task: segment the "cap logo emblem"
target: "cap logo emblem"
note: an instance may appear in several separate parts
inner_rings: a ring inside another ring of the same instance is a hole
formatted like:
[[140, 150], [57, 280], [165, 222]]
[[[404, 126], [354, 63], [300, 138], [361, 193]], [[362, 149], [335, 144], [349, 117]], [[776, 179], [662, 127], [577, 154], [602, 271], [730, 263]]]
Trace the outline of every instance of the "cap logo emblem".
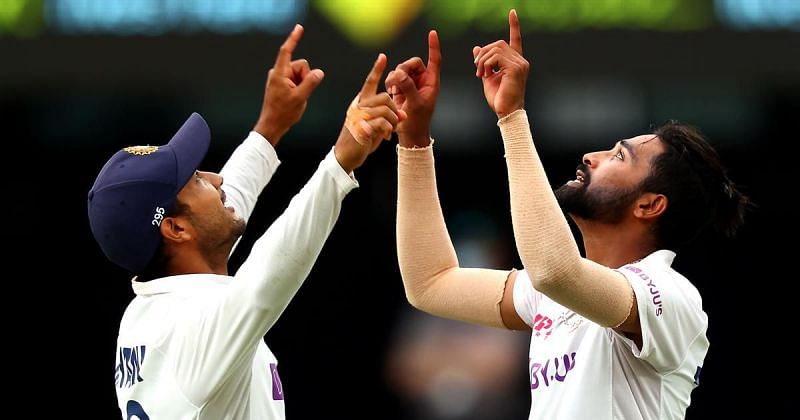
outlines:
[[125, 147], [123, 150], [131, 154], [141, 156], [147, 155], [151, 154], [155, 152], [159, 149], [159, 146], [132, 146], [128, 147]]

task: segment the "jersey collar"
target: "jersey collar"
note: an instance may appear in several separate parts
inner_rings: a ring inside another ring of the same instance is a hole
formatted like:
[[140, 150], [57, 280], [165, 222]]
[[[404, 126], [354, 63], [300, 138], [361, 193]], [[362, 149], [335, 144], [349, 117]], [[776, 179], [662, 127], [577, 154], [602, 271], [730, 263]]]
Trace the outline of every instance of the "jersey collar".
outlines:
[[649, 255], [643, 259], [649, 261], [653, 260], [663, 264], [667, 266], [671, 266], [674, 260], [676, 253], [670, 250], [663, 249], [654, 252]]
[[228, 285], [231, 281], [232, 277], [223, 275], [209, 274], [186, 274], [166, 277], [155, 279], [145, 282], [138, 282], [135, 276], [131, 281], [134, 293], [138, 296], [147, 296], [159, 294], [179, 292], [191, 292]]

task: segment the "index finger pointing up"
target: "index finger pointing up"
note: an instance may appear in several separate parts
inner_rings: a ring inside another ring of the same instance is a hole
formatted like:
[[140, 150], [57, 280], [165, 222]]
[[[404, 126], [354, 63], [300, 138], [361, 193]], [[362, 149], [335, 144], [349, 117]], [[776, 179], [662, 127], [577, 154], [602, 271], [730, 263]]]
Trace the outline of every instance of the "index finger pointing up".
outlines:
[[288, 68], [291, 61], [292, 55], [303, 33], [304, 29], [302, 25], [296, 24], [292, 31], [284, 42], [280, 48], [275, 64], [275, 68], [281, 70]]
[[362, 97], [366, 96], [375, 95], [380, 82], [381, 77], [387, 65], [387, 59], [385, 54], [380, 53], [373, 67], [363, 85], [360, 94]]
[[429, 46], [427, 67], [436, 74], [439, 74], [440, 64], [442, 59], [439, 40], [437, 32], [433, 30], [429, 32], [428, 39], [428, 46]]
[[512, 9], [509, 14], [510, 35], [509, 44], [516, 52], [522, 53], [522, 38], [520, 28], [519, 19], [516, 10]]

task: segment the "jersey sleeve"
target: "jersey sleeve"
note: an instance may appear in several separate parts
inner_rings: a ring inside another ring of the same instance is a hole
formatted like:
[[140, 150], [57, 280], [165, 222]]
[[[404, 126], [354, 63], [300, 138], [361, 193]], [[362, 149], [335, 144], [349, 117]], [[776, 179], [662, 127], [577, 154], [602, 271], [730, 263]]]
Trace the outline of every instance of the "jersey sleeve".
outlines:
[[650, 363], [657, 371], [662, 373], [671, 371], [679, 367], [693, 344], [701, 334], [705, 334], [707, 327], [707, 316], [703, 310], [700, 297], [696, 290], [688, 284], [682, 284], [679, 280], [665, 272], [663, 268], [641, 265], [625, 265], [617, 270], [625, 275], [632, 287], [636, 297], [642, 336], [642, 345], [641, 349], [631, 340], [615, 331], [616, 335], [624, 340], [634, 356]]
[[269, 182], [281, 163], [273, 147], [265, 138], [255, 131], [251, 131], [248, 137], [237, 147], [220, 172], [223, 178], [222, 188], [226, 194], [227, 200], [235, 210], [245, 221], [249, 220], [261, 192]]
[[171, 350], [177, 353], [175, 370], [178, 382], [192, 402], [202, 402], [222, 384], [233, 367], [250, 362], [256, 349], [256, 345], [276, 321], [309, 273], [338, 217], [342, 201], [348, 192], [358, 186], [357, 182], [341, 168], [331, 151], [308, 182], [292, 200], [284, 212], [255, 243], [251, 252], [234, 277], [222, 296], [204, 303], [193, 313], [176, 326], [170, 344]]
[[513, 302], [518, 315], [529, 326], [533, 327], [534, 317], [538, 311], [538, 307], [542, 297], [542, 293], [534, 289], [526, 270], [520, 270], [517, 273], [513, 291]]

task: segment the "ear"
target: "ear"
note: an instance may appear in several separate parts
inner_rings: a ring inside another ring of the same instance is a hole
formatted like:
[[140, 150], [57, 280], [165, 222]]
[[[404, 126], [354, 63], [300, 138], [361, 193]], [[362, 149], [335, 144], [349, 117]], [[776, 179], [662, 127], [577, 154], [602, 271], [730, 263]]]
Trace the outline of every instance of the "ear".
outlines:
[[179, 216], [174, 217], [167, 217], [163, 219], [160, 225], [160, 232], [165, 241], [176, 243], [186, 242], [192, 239], [193, 227], [186, 218]]
[[644, 193], [636, 200], [634, 210], [634, 216], [640, 219], [647, 220], [652, 220], [662, 215], [666, 210], [668, 203], [667, 197], [662, 194], [650, 193]]

